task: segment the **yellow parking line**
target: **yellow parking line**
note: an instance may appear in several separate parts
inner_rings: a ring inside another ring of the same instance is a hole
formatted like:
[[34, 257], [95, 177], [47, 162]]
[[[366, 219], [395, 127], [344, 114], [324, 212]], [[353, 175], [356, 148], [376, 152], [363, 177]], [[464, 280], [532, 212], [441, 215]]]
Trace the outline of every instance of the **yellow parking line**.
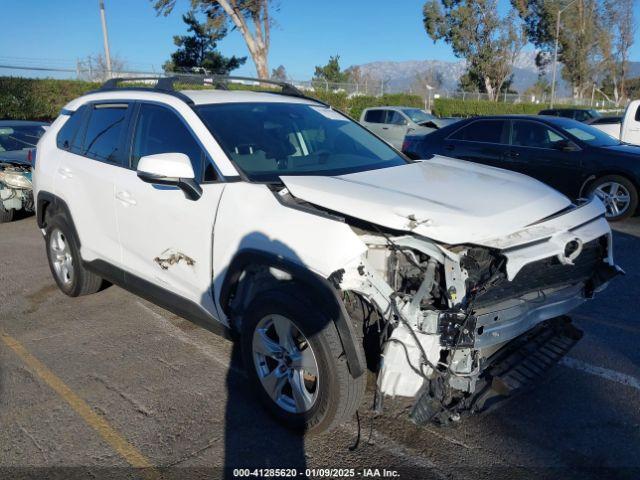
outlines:
[[67, 385], [39, 360], [29, 353], [27, 349], [15, 339], [4, 332], [0, 332], [0, 339], [10, 348], [47, 384], [70, 405], [72, 409], [112, 447], [133, 467], [143, 469], [141, 473], [147, 478], [154, 479], [161, 477], [158, 471], [151, 465], [150, 461], [121, 435], [103, 418], [94, 412], [87, 403], [70, 389]]

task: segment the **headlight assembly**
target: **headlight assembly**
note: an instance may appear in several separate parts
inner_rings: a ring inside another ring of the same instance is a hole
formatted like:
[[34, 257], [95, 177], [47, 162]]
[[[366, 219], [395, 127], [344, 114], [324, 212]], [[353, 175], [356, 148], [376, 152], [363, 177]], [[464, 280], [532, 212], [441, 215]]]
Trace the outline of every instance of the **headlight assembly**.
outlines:
[[31, 181], [21, 172], [7, 171], [0, 171], [0, 181], [8, 186], [8, 187], [18, 189], [31, 189], [32, 185]]

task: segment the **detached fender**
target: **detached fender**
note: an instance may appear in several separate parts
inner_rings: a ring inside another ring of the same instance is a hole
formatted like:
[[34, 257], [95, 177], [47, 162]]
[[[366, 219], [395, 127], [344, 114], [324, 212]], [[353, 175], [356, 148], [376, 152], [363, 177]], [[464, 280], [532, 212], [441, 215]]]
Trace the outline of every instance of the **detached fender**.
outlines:
[[230, 263], [221, 288], [220, 299], [220, 304], [226, 315], [230, 314], [229, 307], [231, 297], [235, 291], [243, 272], [250, 267], [262, 266], [276, 269], [289, 274], [296, 283], [304, 288], [307, 295], [334, 323], [343, 347], [348, 367], [352, 377], [357, 378], [364, 374], [366, 364], [361, 348], [358, 348], [358, 341], [354, 326], [344, 305], [338, 294], [338, 291], [329, 280], [290, 260], [279, 257], [274, 254], [252, 249], [246, 249], [238, 252]]

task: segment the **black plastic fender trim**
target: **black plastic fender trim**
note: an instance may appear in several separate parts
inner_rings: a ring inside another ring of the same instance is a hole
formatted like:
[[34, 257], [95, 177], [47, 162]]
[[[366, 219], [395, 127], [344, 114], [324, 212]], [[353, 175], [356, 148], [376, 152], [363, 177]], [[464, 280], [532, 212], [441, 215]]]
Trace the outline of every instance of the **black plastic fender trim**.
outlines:
[[365, 373], [365, 360], [361, 350], [357, 346], [357, 336], [347, 311], [338, 294], [338, 290], [326, 279], [299, 264], [271, 253], [253, 249], [245, 249], [238, 252], [230, 263], [221, 288], [220, 303], [225, 314], [229, 315], [229, 302], [242, 273], [247, 267], [259, 265], [272, 267], [290, 274], [294, 280], [300, 283], [307, 288], [309, 294], [330, 318], [334, 323], [344, 350], [349, 372], [353, 378], [358, 378]]
[[45, 205], [48, 204], [47, 209], [52, 209], [63, 214], [72, 230], [77, 246], [81, 247], [81, 242], [70, 211], [66, 202], [59, 197], [49, 192], [43, 191], [39, 191], [36, 203], [36, 220], [39, 228], [46, 228], [45, 219]]

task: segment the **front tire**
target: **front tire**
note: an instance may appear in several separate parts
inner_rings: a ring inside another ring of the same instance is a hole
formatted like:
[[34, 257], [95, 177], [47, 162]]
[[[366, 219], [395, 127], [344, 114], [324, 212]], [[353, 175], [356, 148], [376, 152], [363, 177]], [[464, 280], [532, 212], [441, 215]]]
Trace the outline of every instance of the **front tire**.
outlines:
[[6, 223], [10, 222], [14, 219], [15, 213], [15, 209], [5, 209], [5, 208], [2, 202], [0, 200], [0, 223]]
[[589, 192], [601, 199], [605, 206], [606, 210], [606, 219], [612, 222], [623, 220], [633, 215], [638, 207], [638, 192], [633, 183], [626, 178], [618, 175], [608, 175], [597, 179], [590, 185]]
[[313, 434], [329, 430], [351, 418], [360, 404], [366, 387], [366, 374], [354, 379], [349, 372], [341, 343], [334, 323], [315, 306], [301, 300], [302, 296], [283, 288], [261, 294], [252, 301], [242, 322], [241, 343], [244, 364], [252, 384], [263, 404], [269, 412], [287, 427]]
[[100, 290], [103, 282], [102, 278], [89, 271], [84, 267], [73, 231], [69, 226], [64, 217], [60, 215], [53, 215], [47, 222], [45, 240], [48, 262], [53, 276], [60, 290], [67, 295], [73, 297], [95, 293]]

